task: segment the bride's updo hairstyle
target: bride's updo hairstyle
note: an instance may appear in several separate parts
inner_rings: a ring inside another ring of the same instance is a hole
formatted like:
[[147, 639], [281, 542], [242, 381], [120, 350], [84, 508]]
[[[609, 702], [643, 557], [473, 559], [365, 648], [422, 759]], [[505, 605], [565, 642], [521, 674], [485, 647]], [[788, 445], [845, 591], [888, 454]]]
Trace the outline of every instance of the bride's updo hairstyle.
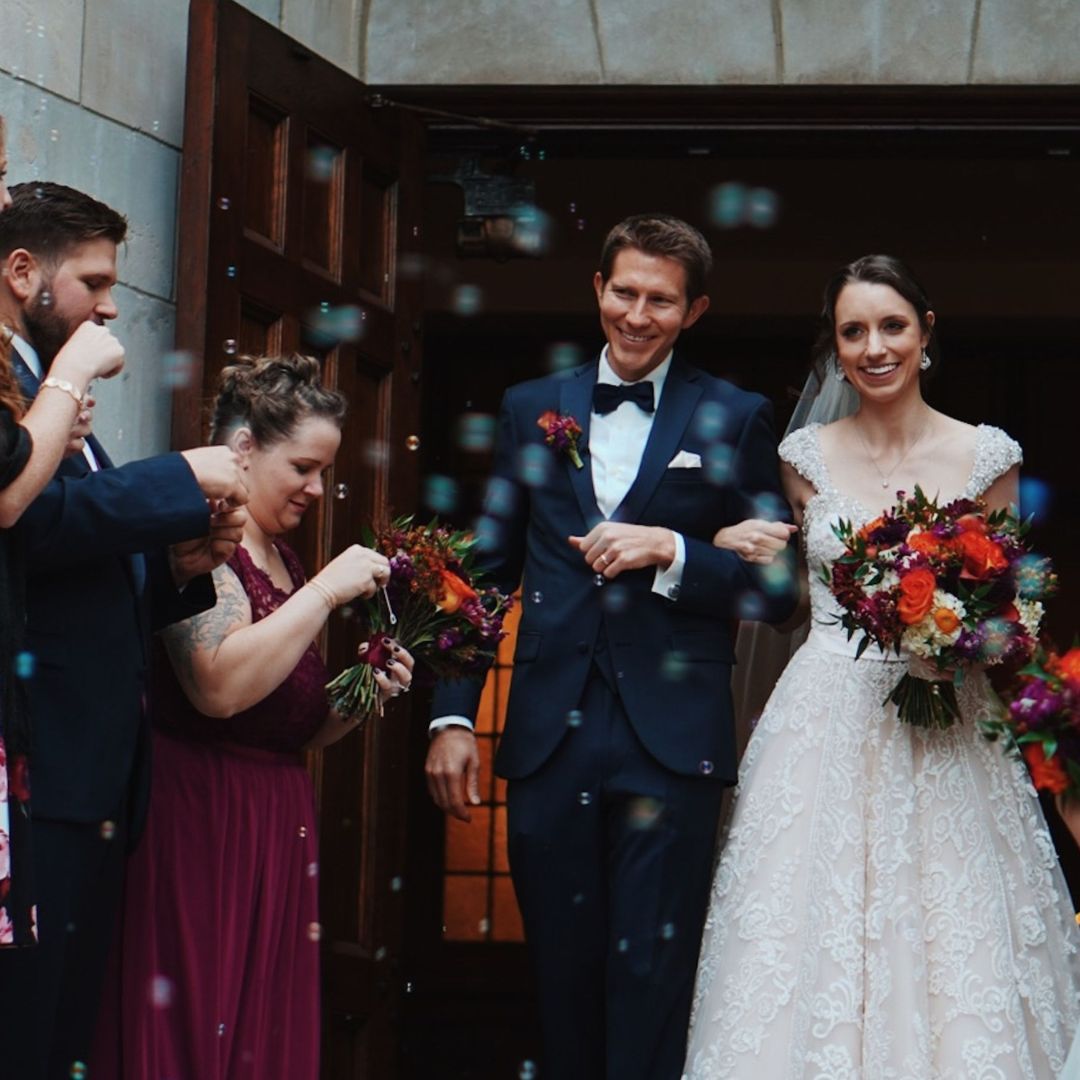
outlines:
[[239, 427], [249, 428], [256, 445], [264, 449], [291, 436], [300, 422], [311, 416], [322, 417], [342, 427], [346, 412], [346, 398], [340, 393], [322, 385], [319, 361], [309, 356], [294, 353], [290, 355], [257, 358], [245, 356], [223, 369], [212, 413], [210, 440], [213, 444], [224, 444]]
[[826, 285], [818, 332], [812, 351], [812, 366], [820, 384], [824, 386], [826, 378], [835, 364], [835, 347], [836, 333], [835, 310], [839, 295], [845, 286], [854, 283], [865, 283], [889, 286], [914, 308], [923, 332], [929, 336], [926, 351], [931, 361], [930, 369], [920, 374], [923, 379], [934, 374], [938, 368], [939, 358], [935, 340], [927, 316], [932, 308], [925, 291], [905, 264], [895, 256], [876, 254], [861, 257], [836, 272]]

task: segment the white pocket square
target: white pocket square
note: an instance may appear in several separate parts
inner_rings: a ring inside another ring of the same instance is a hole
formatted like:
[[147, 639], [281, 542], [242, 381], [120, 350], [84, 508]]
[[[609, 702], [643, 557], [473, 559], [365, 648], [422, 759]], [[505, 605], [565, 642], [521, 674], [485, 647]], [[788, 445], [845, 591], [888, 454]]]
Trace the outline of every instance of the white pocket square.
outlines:
[[668, 469], [683, 468], [699, 468], [703, 465], [700, 455], [690, 452], [681, 449], [670, 462], [667, 467]]

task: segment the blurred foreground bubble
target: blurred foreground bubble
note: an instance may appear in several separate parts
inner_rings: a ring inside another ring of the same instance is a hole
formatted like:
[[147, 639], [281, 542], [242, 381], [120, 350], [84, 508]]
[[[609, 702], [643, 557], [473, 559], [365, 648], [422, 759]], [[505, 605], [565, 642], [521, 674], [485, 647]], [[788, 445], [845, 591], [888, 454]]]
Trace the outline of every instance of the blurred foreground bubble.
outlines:
[[611, 614], [620, 614], [626, 611], [630, 604], [630, 590], [624, 585], [613, 583], [606, 589], [602, 598], [602, 605], [605, 611]]
[[481, 310], [483, 302], [483, 294], [481, 288], [474, 284], [463, 284], [456, 286], [451, 295], [451, 308], [456, 314], [464, 316], [471, 316], [476, 314]]
[[704, 476], [707, 482], [719, 487], [726, 486], [732, 482], [733, 463], [734, 455], [732, 448], [724, 443], [715, 443], [707, 449], [704, 458]]
[[728, 418], [728, 410], [719, 402], [708, 401], [701, 404], [695, 412], [693, 422], [693, 432], [696, 437], [707, 443], [711, 443], [722, 437], [726, 427]]
[[737, 598], [736, 611], [739, 618], [745, 621], [759, 621], [765, 614], [765, 603], [763, 597], [755, 592], [744, 592]]
[[455, 436], [458, 447], [470, 453], [484, 453], [491, 449], [494, 442], [496, 423], [495, 417], [489, 414], [477, 412], [466, 412], [459, 416], [456, 423]]
[[423, 502], [433, 511], [439, 514], [448, 514], [456, 508], [458, 501], [458, 485], [456, 481], [448, 476], [437, 474], [431, 474], [424, 480]]
[[689, 674], [690, 668], [690, 660], [686, 654], [678, 650], [671, 650], [664, 655], [661, 662], [660, 672], [663, 679], [673, 682], [683, 681]]
[[760, 575], [765, 591], [774, 596], [785, 594], [795, 589], [795, 576], [787, 561], [781, 557], [760, 568]]
[[662, 800], [647, 796], [640, 796], [628, 800], [626, 812], [627, 823], [631, 828], [642, 831], [649, 830], [657, 826], [663, 813], [664, 805]]
[[306, 161], [306, 169], [308, 177], [317, 183], [328, 183], [333, 177], [336, 164], [339, 158], [339, 153], [336, 148], [326, 145], [320, 145], [309, 148]]
[[736, 181], [730, 181], [717, 185], [711, 189], [709, 197], [709, 219], [714, 226], [723, 229], [731, 229], [746, 225], [760, 229], [772, 228], [779, 219], [781, 201], [777, 192], [768, 186], [750, 187]]
[[584, 359], [584, 351], [578, 344], [571, 342], [557, 342], [550, 346], [546, 355], [546, 367], [549, 372], [555, 374], [567, 371], [581, 364]]
[[475, 538], [475, 546], [478, 553], [487, 553], [497, 549], [501, 539], [501, 526], [495, 518], [487, 515], [482, 515], [477, 520], [473, 530]]
[[160, 974], [155, 974], [150, 980], [148, 987], [148, 998], [152, 1007], [158, 1009], [169, 1008], [173, 1003], [175, 995], [175, 985], [167, 976]]
[[367, 441], [363, 447], [363, 459], [368, 466], [374, 468], [382, 468], [389, 462], [389, 444], [384, 440], [373, 439]]
[[550, 472], [552, 455], [550, 449], [545, 445], [534, 443], [522, 447], [518, 456], [518, 476], [522, 483], [530, 487], [541, 487], [547, 482]]
[[13, 662], [13, 669], [16, 677], [22, 679], [28, 679], [33, 677], [36, 667], [36, 659], [33, 653], [26, 651], [21, 651], [15, 655]]
[[1019, 483], [1020, 512], [1023, 517], [1031, 517], [1038, 523], [1045, 519], [1050, 509], [1053, 499], [1053, 493], [1049, 484], [1037, 476], [1022, 476]]
[[337, 343], [358, 341], [363, 335], [366, 328], [366, 314], [362, 308], [356, 305], [341, 305], [336, 307], [324, 302], [308, 313], [309, 334], [313, 344], [322, 347], [331, 347]]
[[179, 350], [166, 353], [162, 360], [162, 382], [168, 389], [178, 389], [185, 388], [191, 385], [194, 377], [195, 365], [195, 358], [193, 354], [187, 351]]
[[734, 228], [742, 223], [744, 206], [746, 199], [746, 188], [739, 182], [726, 182], [715, 186], [711, 191], [709, 198], [709, 218], [712, 224], [720, 228]]
[[483, 507], [485, 513], [500, 517], [507, 517], [512, 513], [515, 501], [515, 488], [513, 482], [504, 477], [494, 476], [489, 479], [485, 493]]

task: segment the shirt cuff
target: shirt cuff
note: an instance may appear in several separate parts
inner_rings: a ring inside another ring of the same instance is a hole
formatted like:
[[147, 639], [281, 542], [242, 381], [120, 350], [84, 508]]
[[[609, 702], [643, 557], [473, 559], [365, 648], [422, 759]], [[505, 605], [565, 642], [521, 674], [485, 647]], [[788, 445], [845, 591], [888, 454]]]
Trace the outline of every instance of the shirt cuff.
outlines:
[[678, 598], [686, 560], [686, 550], [684, 537], [679, 532], [673, 532], [675, 544], [675, 556], [670, 565], [665, 569], [657, 567], [652, 588], [653, 592], [673, 601]]
[[463, 727], [470, 731], [474, 730], [473, 723], [467, 717], [458, 715], [448, 715], [433, 719], [429, 725], [428, 733], [430, 738], [439, 732], [449, 727]]

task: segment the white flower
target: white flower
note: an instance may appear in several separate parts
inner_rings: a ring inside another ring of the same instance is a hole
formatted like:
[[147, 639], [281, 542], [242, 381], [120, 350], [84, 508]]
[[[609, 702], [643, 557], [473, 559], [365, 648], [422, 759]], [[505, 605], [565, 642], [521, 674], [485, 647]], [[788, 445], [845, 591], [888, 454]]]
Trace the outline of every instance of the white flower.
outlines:
[[[934, 594], [933, 600], [929, 611], [920, 622], [905, 629], [902, 639], [903, 647], [913, 654], [924, 659], [933, 659], [957, 640], [963, 629], [962, 622], [967, 612], [962, 602], [956, 597], [938, 588]], [[958, 624], [954, 630], [947, 632], [940, 628], [935, 618], [935, 613], [942, 608], [952, 611], [958, 619]]]
[[1017, 598], [1015, 604], [1020, 616], [1020, 621], [1024, 628], [1032, 638], [1037, 638], [1044, 612], [1044, 606], [1040, 601]]

